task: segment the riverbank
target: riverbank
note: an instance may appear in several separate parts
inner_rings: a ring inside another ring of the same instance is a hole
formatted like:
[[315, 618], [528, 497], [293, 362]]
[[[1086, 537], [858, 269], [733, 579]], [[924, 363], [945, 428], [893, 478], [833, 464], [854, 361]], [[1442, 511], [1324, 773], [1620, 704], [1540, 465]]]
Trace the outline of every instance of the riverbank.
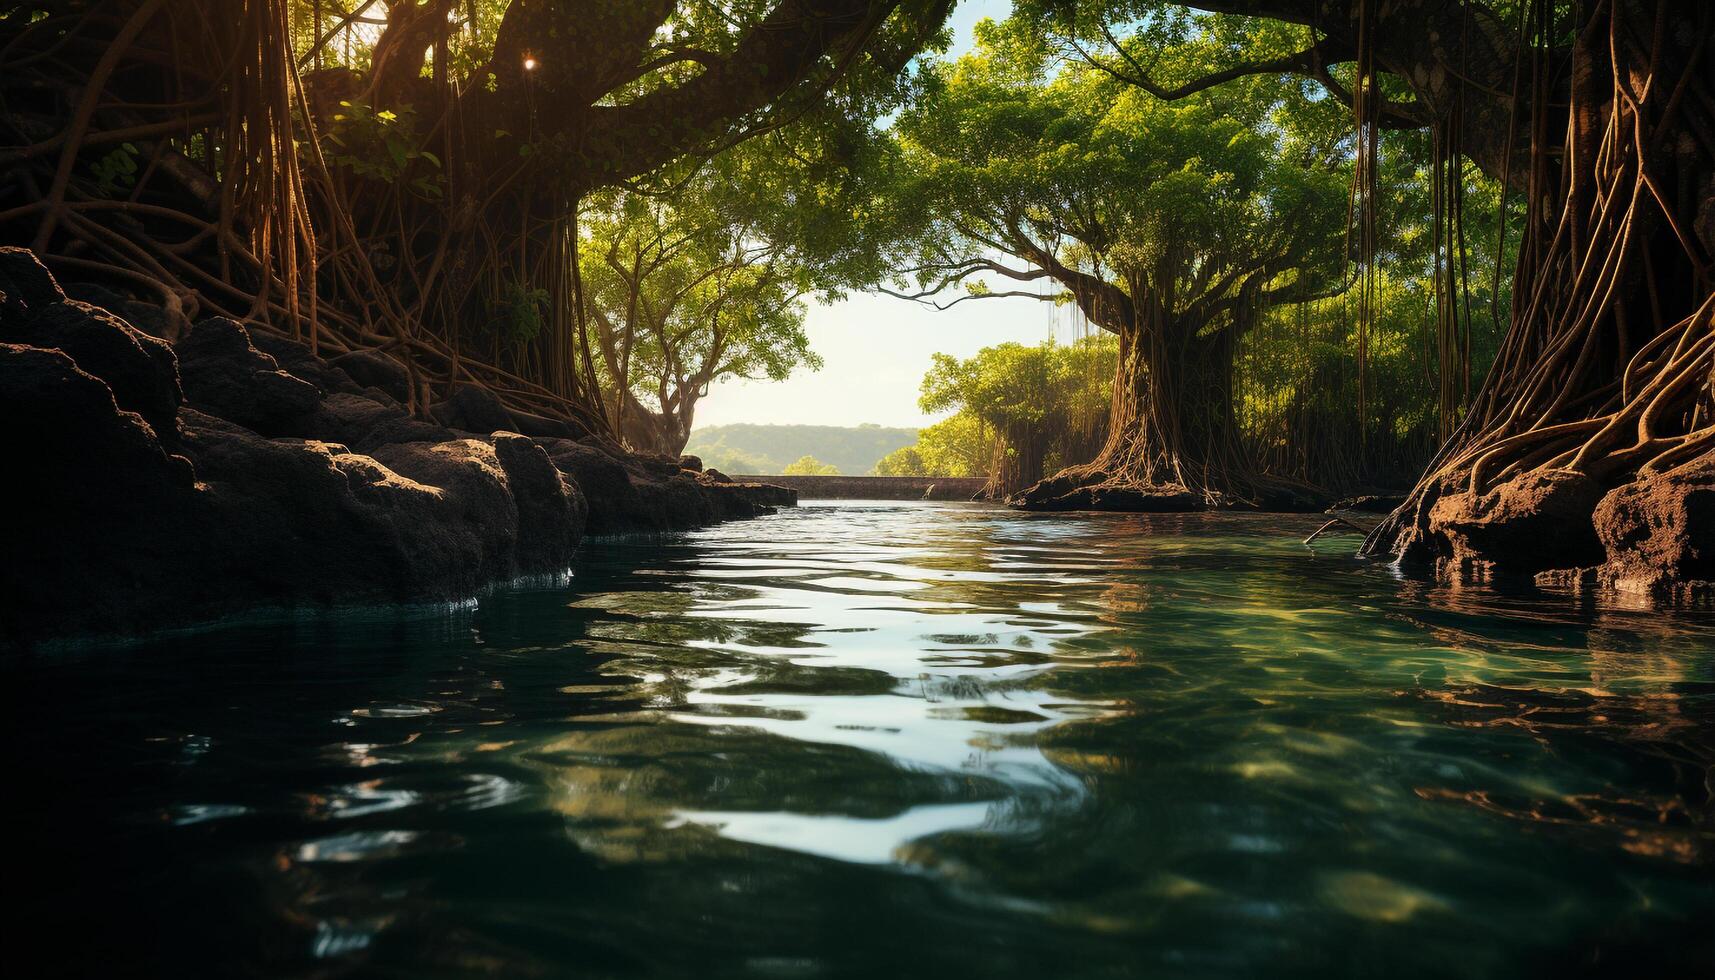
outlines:
[[585, 536], [684, 529], [767, 513], [797, 500], [789, 489], [734, 482], [674, 459], [638, 455], [550, 419], [516, 417], [480, 387], [463, 386], [418, 415], [405, 409], [412, 391], [405, 366], [382, 353], [360, 352], [324, 360], [302, 344], [219, 317], [201, 320], [173, 344], [151, 330], [167, 322], [158, 307], [93, 286], [63, 287], [27, 250], [0, 248], [0, 407], [12, 425], [17, 520], [0, 578], [7, 597], [0, 623], [0, 648], [25, 647], [56, 637], [129, 634], [208, 620], [253, 607], [451, 600], [518, 577], [563, 572]]

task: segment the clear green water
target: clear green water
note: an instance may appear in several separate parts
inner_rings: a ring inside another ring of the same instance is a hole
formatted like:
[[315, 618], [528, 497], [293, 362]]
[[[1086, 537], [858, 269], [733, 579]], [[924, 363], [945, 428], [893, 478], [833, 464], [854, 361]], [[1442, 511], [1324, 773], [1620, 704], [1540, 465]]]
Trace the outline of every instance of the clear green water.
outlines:
[[1348, 557], [1354, 538], [1299, 545], [1314, 520], [1276, 517], [1033, 516], [968, 505], [839, 504], [662, 540], [591, 545], [572, 585], [508, 591], [459, 608], [378, 611], [248, 624], [8, 665], [8, 896], [6, 959], [37, 973], [332, 976], [1253, 977], [1700, 975], [1715, 962], [1715, 618], [1597, 611], [1529, 597], [1433, 589]]

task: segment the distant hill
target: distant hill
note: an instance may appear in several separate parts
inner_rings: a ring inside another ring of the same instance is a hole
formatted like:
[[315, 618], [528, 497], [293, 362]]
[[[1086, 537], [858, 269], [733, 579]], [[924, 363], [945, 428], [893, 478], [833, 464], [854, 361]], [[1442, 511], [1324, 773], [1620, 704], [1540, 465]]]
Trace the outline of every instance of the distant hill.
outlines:
[[777, 474], [802, 456], [809, 455], [836, 467], [845, 475], [867, 475], [880, 458], [899, 448], [916, 444], [918, 430], [865, 424], [853, 427], [738, 423], [729, 425], [710, 426], [694, 430], [684, 452], [701, 457], [705, 465], [730, 473]]

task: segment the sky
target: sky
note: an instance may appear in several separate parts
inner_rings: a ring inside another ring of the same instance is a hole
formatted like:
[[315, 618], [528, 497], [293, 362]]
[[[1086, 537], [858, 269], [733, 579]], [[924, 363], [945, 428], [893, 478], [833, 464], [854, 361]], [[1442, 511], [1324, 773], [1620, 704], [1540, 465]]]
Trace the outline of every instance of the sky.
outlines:
[[[936, 351], [967, 358], [983, 347], [1011, 341], [1034, 345], [1055, 334], [1062, 340], [1072, 339], [1077, 329], [1066, 310], [1041, 301], [1017, 298], [968, 300], [944, 311], [878, 294], [857, 294], [832, 305], [812, 304], [805, 323], [812, 347], [826, 362], [819, 372], [800, 369], [784, 382], [729, 380], [715, 383], [696, 409], [695, 427], [745, 422], [850, 425], [923, 426], [945, 416], [928, 416], [918, 409], [919, 384]], [[1012, 0], [968, 0], [959, 4], [951, 20], [954, 56], [971, 48], [973, 25], [984, 17], [1005, 18]]]

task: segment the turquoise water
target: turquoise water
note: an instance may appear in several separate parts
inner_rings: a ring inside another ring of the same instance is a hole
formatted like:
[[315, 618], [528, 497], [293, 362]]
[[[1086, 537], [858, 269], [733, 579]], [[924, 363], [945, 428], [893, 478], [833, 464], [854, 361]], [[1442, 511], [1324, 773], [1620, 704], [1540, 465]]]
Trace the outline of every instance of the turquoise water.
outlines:
[[8, 664], [8, 894], [7, 961], [39, 973], [311, 976], [1250, 977], [1709, 975], [1715, 956], [1715, 617], [1598, 610], [1560, 599], [1434, 588], [1349, 557], [1355, 538], [1299, 544], [1316, 520], [1273, 516], [1026, 515], [974, 505], [835, 503], [670, 538], [590, 544], [571, 583], [515, 589], [452, 608], [379, 610], [250, 623]]

